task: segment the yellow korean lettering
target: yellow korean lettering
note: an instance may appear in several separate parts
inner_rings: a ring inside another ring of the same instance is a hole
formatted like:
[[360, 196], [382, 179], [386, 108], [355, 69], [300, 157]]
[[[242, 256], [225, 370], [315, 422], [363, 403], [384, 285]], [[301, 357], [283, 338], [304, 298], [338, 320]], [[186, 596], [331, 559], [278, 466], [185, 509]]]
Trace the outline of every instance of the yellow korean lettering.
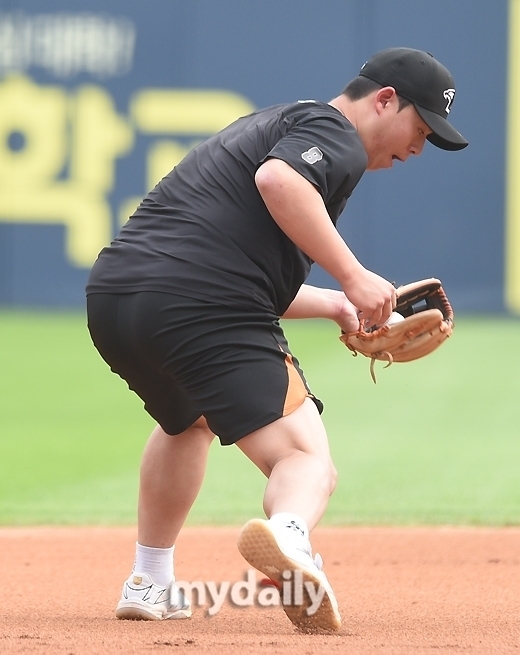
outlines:
[[[133, 134], [126, 120], [116, 114], [110, 95], [101, 88], [89, 86], [80, 88], [74, 100], [70, 100], [63, 89], [53, 86], [40, 87], [25, 76], [12, 76], [0, 85], [0, 215], [0, 221], [9, 222], [63, 224], [65, 228], [65, 249], [70, 262], [79, 267], [87, 267], [91, 265], [100, 249], [110, 241], [112, 230], [111, 210], [105, 194], [114, 186], [115, 159], [131, 147]], [[9, 144], [14, 134], [19, 137], [20, 148], [12, 148]], [[62, 176], [70, 160], [69, 176]], [[72, 140], [68, 139], [69, 127], [72, 127]]]

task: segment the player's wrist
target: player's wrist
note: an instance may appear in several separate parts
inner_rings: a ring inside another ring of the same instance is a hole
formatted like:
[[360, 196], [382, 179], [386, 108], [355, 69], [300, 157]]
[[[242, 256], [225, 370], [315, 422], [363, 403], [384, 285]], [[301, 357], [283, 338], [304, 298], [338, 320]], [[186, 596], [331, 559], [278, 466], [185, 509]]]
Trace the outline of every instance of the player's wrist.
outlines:
[[366, 270], [363, 266], [357, 259], [351, 251], [348, 253], [351, 255], [347, 260], [342, 262], [342, 266], [341, 277], [337, 279], [341, 285], [343, 291], [348, 298], [349, 296], [349, 292], [357, 287], [362, 281], [366, 273]]

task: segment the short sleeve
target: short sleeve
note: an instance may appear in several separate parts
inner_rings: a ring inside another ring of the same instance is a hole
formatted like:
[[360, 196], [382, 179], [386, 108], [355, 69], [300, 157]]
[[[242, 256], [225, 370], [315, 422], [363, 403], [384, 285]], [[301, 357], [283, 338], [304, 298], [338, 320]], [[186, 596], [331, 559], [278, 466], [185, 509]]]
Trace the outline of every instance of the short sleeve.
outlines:
[[302, 115], [288, 120], [288, 130], [263, 159], [276, 158], [283, 160], [298, 172], [318, 189], [326, 203], [338, 200], [338, 195], [347, 198], [366, 169], [366, 154], [359, 137], [352, 125], [331, 107], [326, 110], [313, 107]]

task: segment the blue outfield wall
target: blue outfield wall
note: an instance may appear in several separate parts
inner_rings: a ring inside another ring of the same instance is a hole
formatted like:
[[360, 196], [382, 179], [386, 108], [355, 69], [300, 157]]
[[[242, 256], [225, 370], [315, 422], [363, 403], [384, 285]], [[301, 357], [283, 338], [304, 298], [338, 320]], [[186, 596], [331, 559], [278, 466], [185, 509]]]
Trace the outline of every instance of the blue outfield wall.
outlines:
[[[328, 100], [338, 94], [370, 54], [384, 47], [403, 45], [430, 51], [452, 71], [458, 90], [450, 120], [471, 142], [465, 151], [450, 154], [427, 145], [423, 155], [389, 170], [366, 174], [349, 202], [338, 227], [362, 263], [399, 284], [429, 276], [440, 276], [458, 312], [504, 311], [505, 183], [509, 3], [505, 0], [345, 0], [264, 0], [255, 3], [242, 0], [75, 0], [3, 0], [0, 9], [0, 305], [82, 306], [88, 270], [100, 248], [109, 241], [142, 197], [194, 144], [255, 107], [306, 98]], [[320, 286], [338, 286], [322, 271], [314, 270], [309, 281]]]

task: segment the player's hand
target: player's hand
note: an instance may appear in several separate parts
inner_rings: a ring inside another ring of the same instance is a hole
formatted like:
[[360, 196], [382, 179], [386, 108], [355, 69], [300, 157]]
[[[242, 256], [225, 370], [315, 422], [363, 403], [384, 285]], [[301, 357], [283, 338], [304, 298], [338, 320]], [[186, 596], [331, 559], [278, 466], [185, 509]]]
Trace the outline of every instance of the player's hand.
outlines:
[[345, 296], [344, 292], [337, 292], [338, 296], [337, 314], [334, 319], [344, 333], [348, 334], [353, 333], [358, 331], [360, 326], [358, 314], [360, 310]]
[[358, 310], [358, 318], [365, 321], [365, 327], [369, 327], [383, 324], [390, 316], [396, 304], [396, 289], [391, 283], [380, 276], [360, 266], [356, 274], [348, 284], [348, 288], [343, 289], [348, 298]]

